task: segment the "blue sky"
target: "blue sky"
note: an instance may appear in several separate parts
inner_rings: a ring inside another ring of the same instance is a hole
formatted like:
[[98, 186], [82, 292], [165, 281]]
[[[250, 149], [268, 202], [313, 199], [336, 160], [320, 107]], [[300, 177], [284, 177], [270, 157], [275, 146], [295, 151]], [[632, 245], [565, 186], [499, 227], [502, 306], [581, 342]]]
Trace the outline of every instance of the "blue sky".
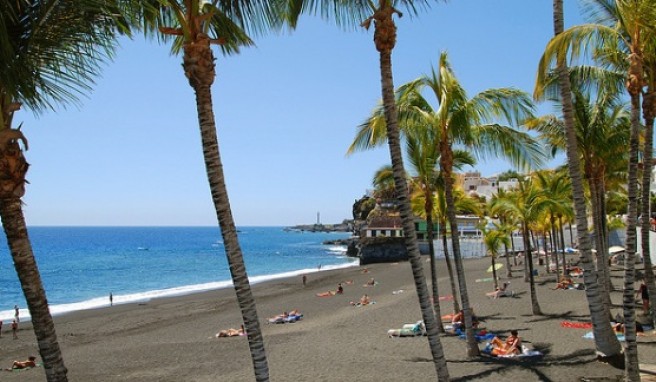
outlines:
[[[283, 226], [315, 222], [318, 211], [323, 223], [336, 223], [351, 217], [352, 203], [370, 188], [373, 172], [390, 161], [386, 147], [345, 157], [357, 127], [368, 115], [381, 97], [378, 55], [373, 44], [373, 30], [345, 31], [324, 20], [305, 16], [295, 32], [256, 38], [257, 47], [243, 50], [239, 56], [224, 57], [217, 53], [217, 77], [212, 91], [222, 158], [236, 225], [270, 225]], [[80, 104], [35, 117], [29, 110], [19, 112], [14, 118], [15, 125], [21, 124], [30, 144], [27, 159], [31, 163], [24, 209], [28, 225], [178, 225], [217, 225], [204, 167], [193, 92], [183, 74], [180, 57], [169, 55], [169, 47], [138, 38], [123, 41], [114, 61], [106, 66], [93, 91]], [[397, 18], [398, 41], [392, 57], [395, 87], [429, 72], [443, 50], [447, 50], [453, 69], [470, 95], [493, 87], [516, 87], [531, 93], [539, 57], [552, 34], [552, 1], [500, 0], [462, 0], [436, 4], [416, 17]], [[475, 167], [486, 176], [509, 169], [511, 165], [501, 160], [485, 159]], [[581, 24], [577, 2], [566, 2], [566, 25]], [[551, 112], [551, 105], [540, 108], [542, 112]]]

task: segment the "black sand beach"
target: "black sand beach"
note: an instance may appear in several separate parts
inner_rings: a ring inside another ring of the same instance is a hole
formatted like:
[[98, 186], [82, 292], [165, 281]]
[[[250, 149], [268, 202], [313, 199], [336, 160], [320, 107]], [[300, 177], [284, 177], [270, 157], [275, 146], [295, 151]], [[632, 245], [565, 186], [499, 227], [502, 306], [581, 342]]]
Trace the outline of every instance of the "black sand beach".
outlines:
[[[254, 291], [264, 336], [272, 381], [436, 381], [436, 376], [426, 337], [388, 338], [387, 330], [418, 321], [421, 317], [409, 263], [371, 265], [367, 274], [359, 267], [308, 274], [307, 286], [303, 287], [301, 277], [281, 280], [255, 285]], [[246, 337], [214, 338], [218, 330], [240, 327], [240, 315], [233, 289], [229, 289], [155, 300], [142, 304], [130, 304], [54, 317], [70, 381], [254, 381]], [[593, 341], [582, 337], [589, 330], [560, 327], [562, 321], [590, 321], [584, 290], [553, 290], [555, 276], [543, 274], [537, 278], [538, 297], [544, 316], [532, 316], [528, 284], [524, 282], [521, 267], [516, 268], [509, 288], [515, 292], [515, 297], [492, 299], [484, 295], [492, 289], [492, 281], [475, 282], [489, 277], [489, 259], [465, 260], [470, 300], [485, 329], [505, 337], [516, 328], [526, 344], [544, 353], [543, 357], [519, 359], [499, 359], [486, 356], [471, 360], [466, 359], [464, 340], [452, 335], [441, 336], [451, 377], [455, 381], [580, 381], [582, 377], [604, 377], [614, 381], [623, 371], [596, 361]], [[0, 361], [4, 367], [31, 354], [38, 355], [36, 341], [29, 325], [22, 325], [18, 340], [13, 340], [7, 324], [0, 339]], [[640, 362], [645, 367], [656, 362], [656, 336], [642, 336], [638, 338]], [[0, 373], [1, 381], [45, 381], [43, 368]], [[296, 323], [267, 324], [267, 318], [293, 309], [299, 309], [305, 317]], [[451, 295], [444, 261], [438, 261], [440, 295]], [[317, 298], [316, 293], [336, 289], [338, 282], [353, 281], [344, 285], [344, 295]], [[348, 301], [357, 301], [366, 292], [376, 304], [360, 307], [351, 306]], [[621, 291], [613, 291], [612, 297], [614, 305], [613, 314], [621, 313]], [[453, 313], [452, 301], [441, 301], [442, 314]], [[619, 268], [612, 272], [613, 282], [620, 287], [623, 274]], [[378, 283], [372, 287], [363, 286], [372, 276]], [[505, 268], [499, 274], [505, 281]]]

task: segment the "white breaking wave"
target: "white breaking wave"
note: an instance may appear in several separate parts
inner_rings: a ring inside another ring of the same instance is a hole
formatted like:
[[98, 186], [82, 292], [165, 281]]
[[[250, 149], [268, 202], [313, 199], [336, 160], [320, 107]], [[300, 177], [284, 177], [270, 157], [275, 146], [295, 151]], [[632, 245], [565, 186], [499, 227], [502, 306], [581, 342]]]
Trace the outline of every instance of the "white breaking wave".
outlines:
[[[179, 296], [202, 292], [227, 288], [233, 286], [232, 280], [228, 280], [201, 284], [184, 286], [124, 295], [113, 295], [113, 302], [115, 305], [133, 303], [146, 303], [151, 300], [158, 298]], [[254, 276], [248, 277], [251, 285], [284, 278], [298, 276], [323, 271], [359, 266], [359, 261], [354, 261], [349, 263], [336, 265], [329, 265], [313, 268], [304, 269], [271, 275]], [[50, 311], [53, 316], [61, 315], [77, 311], [110, 307], [109, 296], [99, 298], [95, 298], [80, 302], [54, 305], [50, 305]], [[14, 310], [0, 311], [0, 319], [4, 322], [11, 322], [14, 317]], [[20, 322], [26, 322], [31, 320], [28, 309], [19, 309]]]

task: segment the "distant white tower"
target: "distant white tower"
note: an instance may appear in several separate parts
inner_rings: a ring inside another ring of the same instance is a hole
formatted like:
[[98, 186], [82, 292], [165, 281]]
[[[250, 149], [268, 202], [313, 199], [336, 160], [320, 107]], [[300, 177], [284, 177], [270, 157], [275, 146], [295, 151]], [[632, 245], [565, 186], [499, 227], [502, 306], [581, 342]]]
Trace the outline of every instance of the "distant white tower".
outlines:
[[321, 224], [320, 219], [320, 212], [317, 212], [317, 225], [320, 225]]

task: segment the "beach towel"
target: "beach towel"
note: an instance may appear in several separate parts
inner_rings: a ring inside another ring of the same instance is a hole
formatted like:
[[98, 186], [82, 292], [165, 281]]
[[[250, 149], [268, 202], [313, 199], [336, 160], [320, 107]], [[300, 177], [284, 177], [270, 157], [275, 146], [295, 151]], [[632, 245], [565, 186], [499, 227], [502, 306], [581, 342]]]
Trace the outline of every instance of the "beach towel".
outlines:
[[491, 277], [489, 278], [480, 278], [475, 280], [475, 282], [489, 282], [494, 280], [495, 279]]
[[500, 355], [496, 357], [503, 358], [517, 358], [538, 357], [543, 356], [542, 352], [536, 350], [532, 350], [524, 346], [522, 346], [522, 352], [523, 353], [519, 354]]
[[454, 298], [453, 295], [448, 295], [444, 296], [439, 296], [439, 301], [453, 301]]
[[489, 342], [481, 352], [485, 354], [491, 355], [498, 358], [515, 359], [519, 359], [531, 357], [538, 357], [543, 356], [543, 353], [539, 351], [530, 349], [523, 345], [522, 346], [522, 352], [519, 354], [496, 355], [492, 355], [492, 351], [493, 347]]
[[372, 301], [367, 304], [363, 304], [359, 302], [355, 303], [352, 302], [351, 305], [356, 306], [354, 307], [358, 307], [370, 305], [377, 303], [374, 301]]
[[567, 328], [586, 329], [591, 329], [592, 327], [592, 323], [590, 322], [567, 321], [562, 321], [561, 323], [561, 327]]
[[[489, 341], [496, 337], [497, 336], [493, 333], [488, 332], [484, 329], [480, 329], [475, 332], [475, 338], [477, 342]], [[454, 333], [461, 339], [466, 339], [466, 335], [465, 330], [464, 330], [460, 328], [455, 328]]]
[[[588, 332], [583, 335], [583, 338], [588, 339], [594, 339], [594, 335], [593, 332]], [[618, 340], [622, 342], [625, 341], [625, 337], [624, 334], [620, 333], [616, 333]]]
[[273, 317], [268, 319], [268, 323], [275, 324], [293, 323], [298, 321], [302, 319], [304, 315], [288, 315], [287, 317], [279, 316]]

